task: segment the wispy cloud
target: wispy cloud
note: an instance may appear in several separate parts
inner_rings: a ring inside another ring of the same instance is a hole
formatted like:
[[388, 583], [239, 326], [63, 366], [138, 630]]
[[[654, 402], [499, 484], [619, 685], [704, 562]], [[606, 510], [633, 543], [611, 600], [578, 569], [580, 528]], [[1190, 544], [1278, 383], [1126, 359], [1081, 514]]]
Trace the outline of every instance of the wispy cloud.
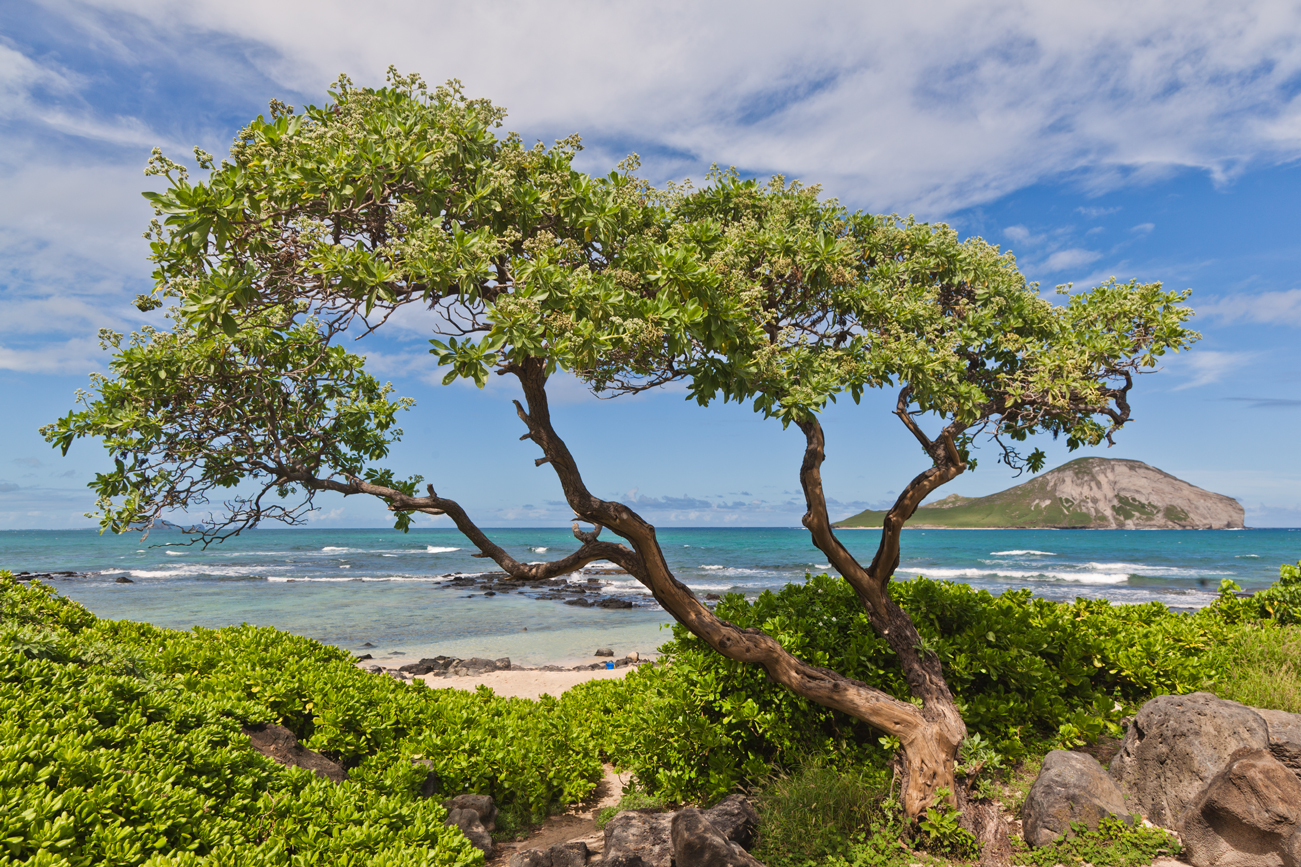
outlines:
[[1293, 289], [1250, 294], [1223, 296], [1198, 303], [1196, 308], [1199, 317], [1211, 317], [1227, 323], [1242, 322], [1265, 324], [1301, 325], [1301, 289]]
[[1244, 403], [1248, 408], [1259, 409], [1294, 409], [1301, 408], [1301, 400], [1296, 399], [1274, 398], [1240, 397], [1227, 397], [1222, 400]]
[[1079, 248], [1070, 248], [1052, 253], [1039, 267], [1046, 272], [1056, 272], [1078, 268], [1096, 261], [1103, 256], [1100, 252]]
[[1219, 382], [1232, 372], [1245, 366], [1257, 358], [1258, 353], [1250, 351], [1198, 350], [1178, 356], [1169, 365], [1175, 373], [1187, 376], [1188, 380], [1178, 386], [1173, 390], [1178, 391]]

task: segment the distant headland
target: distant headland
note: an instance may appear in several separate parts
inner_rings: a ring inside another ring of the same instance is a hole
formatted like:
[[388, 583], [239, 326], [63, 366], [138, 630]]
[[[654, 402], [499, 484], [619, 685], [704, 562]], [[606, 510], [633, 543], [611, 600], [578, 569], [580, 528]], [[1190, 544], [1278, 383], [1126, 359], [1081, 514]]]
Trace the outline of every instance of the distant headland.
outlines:
[[[954, 494], [936, 502], [920, 506], [907, 526], [918, 528], [1097, 529], [1243, 529], [1244, 509], [1235, 499], [1199, 488], [1140, 461], [1088, 457], [1074, 460], [1025, 483], [985, 497], [969, 498]], [[880, 527], [885, 511], [864, 511], [834, 525], [839, 528]]]

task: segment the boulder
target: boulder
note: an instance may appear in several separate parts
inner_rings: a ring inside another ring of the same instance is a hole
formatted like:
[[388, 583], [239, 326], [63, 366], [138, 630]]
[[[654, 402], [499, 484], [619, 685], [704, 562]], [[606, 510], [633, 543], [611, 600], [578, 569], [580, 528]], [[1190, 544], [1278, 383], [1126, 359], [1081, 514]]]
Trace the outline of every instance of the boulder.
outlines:
[[670, 830], [673, 856], [676, 867], [763, 867], [760, 863], [735, 842], [729, 840], [707, 820], [702, 812], [693, 808], [685, 808], [672, 815]]
[[443, 802], [443, 806], [450, 812], [454, 810], [469, 810], [475, 813], [480, 823], [490, 832], [496, 829], [495, 821], [498, 812], [492, 797], [487, 795], [473, 794], [462, 794]]
[[1160, 696], [1145, 703], [1130, 724], [1121, 748], [1110, 764], [1110, 773], [1129, 800], [1130, 806], [1142, 812], [1154, 824], [1174, 829], [1190, 804], [1195, 800], [1209, 781], [1219, 773], [1238, 749], [1268, 749], [1269, 735], [1265, 721], [1254, 710], [1238, 703], [1222, 700], [1209, 693], [1200, 692], [1182, 696]]
[[242, 731], [248, 738], [253, 749], [280, 765], [305, 768], [336, 784], [348, 778], [342, 767], [318, 753], [302, 746], [290, 730], [277, 724], [264, 724], [244, 727]]
[[756, 810], [746, 798], [738, 794], [732, 794], [703, 812], [706, 820], [726, 838], [748, 850], [754, 845], [758, 824], [758, 816]]
[[605, 609], [619, 610], [624, 609], [630, 609], [634, 606], [631, 601], [623, 599], [611, 598], [605, 598], [594, 604], [594, 607]]
[[1079, 821], [1095, 831], [1104, 817], [1119, 817], [1132, 825], [1133, 819], [1126, 807], [1123, 795], [1116, 783], [1093, 757], [1077, 752], [1054, 750], [1046, 755], [1040, 772], [1026, 798], [1022, 812], [1024, 840], [1033, 847], [1048, 845], [1063, 835], [1074, 836], [1070, 823]]
[[475, 811], [468, 809], [450, 809], [444, 822], [445, 826], [456, 826], [474, 846], [484, 852], [486, 857], [491, 857], [494, 848], [494, 844], [490, 834], [480, 820], [479, 816]]
[[509, 867], [584, 867], [590, 854], [584, 841], [579, 840], [555, 845], [547, 849], [531, 849], [513, 854], [509, 860]]
[[612, 648], [602, 647], [595, 650], [594, 655], [596, 657], [614, 657], [614, 652]]
[[1256, 708], [1255, 710], [1266, 722], [1269, 734], [1269, 749], [1272, 755], [1296, 774], [1301, 775], [1301, 714], [1295, 714], [1282, 711]]
[[1213, 778], [1184, 814], [1181, 832], [1185, 858], [1195, 867], [1301, 867], [1301, 783], [1291, 771], [1266, 749], [1244, 749], [1236, 752], [1221, 772]]
[[653, 867], [670, 867], [673, 857], [671, 834], [672, 814], [660, 814], [626, 810], [613, 817], [606, 825], [604, 831], [604, 864], [608, 867], [641, 867], [641, 863]]
[[[734, 867], [754, 867], [759, 863], [745, 852], [755, 841], [758, 819], [755, 808], [742, 795], [730, 795], [710, 809], [702, 811], [689, 808], [677, 813], [657, 813], [637, 811], [624, 811], [616, 815], [605, 827], [604, 867], [712, 867], [726, 865]], [[693, 814], [685, 819], [679, 818], [685, 813]]]

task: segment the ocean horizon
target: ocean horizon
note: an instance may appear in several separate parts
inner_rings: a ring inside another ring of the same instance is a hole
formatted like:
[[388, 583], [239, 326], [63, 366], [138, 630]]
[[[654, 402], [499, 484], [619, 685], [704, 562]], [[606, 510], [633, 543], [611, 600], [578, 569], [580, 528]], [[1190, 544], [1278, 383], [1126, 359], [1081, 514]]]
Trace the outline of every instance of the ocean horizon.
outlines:
[[[404, 534], [391, 529], [258, 529], [203, 550], [174, 529], [153, 530], [143, 543], [138, 534], [100, 536], [93, 530], [0, 530], [0, 568], [37, 573], [74, 572], [51, 580], [54, 588], [103, 617], [144, 621], [179, 629], [251, 623], [280, 628], [389, 663], [433, 655], [508, 657], [523, 665], [589, 661], [596, 646], [650, 655], [667, 638], [670, 619], [639, 583], [601, 563], [590, 564], [548, 590], [526, 592], [483, 576], [497, 566], [471, 555], [476, 549], [455, 529], [420, 529]], [[1023, 586], [1048, 599], [1103, 598], [1119, 603], [1158, 601], [1173, 608], [1196, 609], [1214, 600], [1221, 580], [1229, 579], [1252, 591], [1277, 581], [1279, 564], [1301, 559], [1301, 529], [1191, 530], [1008, 530], [906, 529], [897, 580], [917, 576], [962, 582], [995, 593]], [[676, 576], [699, 595], [737, 592], [752, 596], [830, 569], [804, 528], [659, 528], [657, 537]], [[578, 546], [567, 527], [493, 529], [489, 535], [520, 561], [538, 562], [563, 556]], [[880, 531], [842, 533], [842, 543], [863, 562], [871, 560]]]

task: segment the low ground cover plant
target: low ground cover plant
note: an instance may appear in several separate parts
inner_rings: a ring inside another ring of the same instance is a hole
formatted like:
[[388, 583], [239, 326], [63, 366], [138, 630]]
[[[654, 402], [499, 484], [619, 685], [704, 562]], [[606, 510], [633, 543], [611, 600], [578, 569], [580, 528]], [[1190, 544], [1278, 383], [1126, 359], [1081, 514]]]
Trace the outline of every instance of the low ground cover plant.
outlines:
[[[760, 857], [776, 867], [896, 864], [917, 856], [898, 843], [905, 823], [890, 794], [888, 760], [896, 746], [860, 724], [805, 701], [699, 646], [681, 628], [664, 650], [669, 664], [640, 668], [621, 680], [594, 681], [537, 702], [406, 684], [362, 672], [337, 648], [263, 627], [181, 631], [99, 618], [38, 582], [22, 583], [0, 575], [0, 863], [151, 865], [389, 864], [470, 865], [482, 858], [458, 832], [444, 829], [439, 801], [415, 796], [432, 765], [441, 795], [476, 792], [494, 795], [509, 830], [590, 795], [606, 760], [634, 773], [644, 805], [712, 801], [745, 785], [755, 793], [763, 814]], [[916, 579], [894, 590], [943, 661], [972, 730], [958, 772], [976, 798], [994, 792], [1016, 761], [1118, 731], [1116, 720], [1152, 695], [1208, 688], [1245, 703], [1301, 712], [1301, 626], [1279, 626], [1281, 606], [1255, 604], [1226, 590], [1215, 604], [1194, 615], [1175, 614], [1159, 605], [1121, 606], [1093, 599], [1054, 604], [1018, 590], [995, 596], [962, 585]], [[816, 665], [834, 665], [884, 689], [895, 689], [901, 672], [870, 631], [826, 628], [863, 611], [844, 583], [819, 576], [753, 600], [725, 596], [717, 613], [742, 626], [761, 624]], [[251, 751], [240, 728], [275, 721], [349, 770], [349, 779], [337, 787], [304, 771], [281, 768]], [[913, 828], [912, 843], [962, 856], [952, 817], [938, 812]], [[1058, 853], [1064, 864], [1090, 846], [1149, 846], [1124, 835], [1116, 840], [1088, 839]]]
[[[995, 762], [1016, 760], [1035, 745], [1073, 747], [1104, 734], [1119, 735], [1121, 717], [1152, 696], [1206, 688], [1222, 678], [1234, 635], [1244, 627], [1213, 607], [1194, 615], [1174, 613], [1161, 604], [1117, 605], [1094, 598], [1063, 604], [1034, 597], [1029, 590], [1014, 590], [995, 596], [960, 583], [916, 579], [892, 584], [892, 592], [916, 623], [922, 640], [939, 654], [974, 743], [981, 745], [985, 755], [969, 762], [973, 774]], [[711, 799], [763, 778], [774, 767], [793, 768], [803, 756], [818, 756], [835, 768], [883, 764], [898, 746], [864, 724], [814, 704], [774, 685], [760, 670], [720, 657], [679, 626], [663, 650], [672, 664], [640, 672], [624, 681], [583, 687], [583, 701], [603, 704], [609, 725], [597, 735], [607, 754], [618, 757], [650, 789], [671, 800]], [[897, 695], [906, 695], [902, 671], [882, 639], [856, 624], [867, 616], [848, 584], [821, 574], [750, 600], [732, 593], [717, 603], [717, 615], [739, 626], [762, 628], [808, 662], [835, 670]]]
[[[507, 822], [525, 823], [588, 794], [601, 774], [599, 754], [585, 732], [554, 699], [535, 702], [405, 684], [363, 673], [343, 651], [271, 629], [251, 627], [180, 632], [132, 622], [103, 620], [39, 583], [23, 584], [0, 575], [0, 863], [99, 864], [301, 864], [468, 865], [483, 860], [458, 831], [443, 828], [440, 800], [415, 797], [430, 768], [411, 760], [428, 759], [443, 795], [469, 791], [494, 795]], [[278, 766], [251, 751], [240, 727], [267, 722], [284, 723], [308, 745], [348, 767], [350, 779], [336, 786], [307, 772]]]

